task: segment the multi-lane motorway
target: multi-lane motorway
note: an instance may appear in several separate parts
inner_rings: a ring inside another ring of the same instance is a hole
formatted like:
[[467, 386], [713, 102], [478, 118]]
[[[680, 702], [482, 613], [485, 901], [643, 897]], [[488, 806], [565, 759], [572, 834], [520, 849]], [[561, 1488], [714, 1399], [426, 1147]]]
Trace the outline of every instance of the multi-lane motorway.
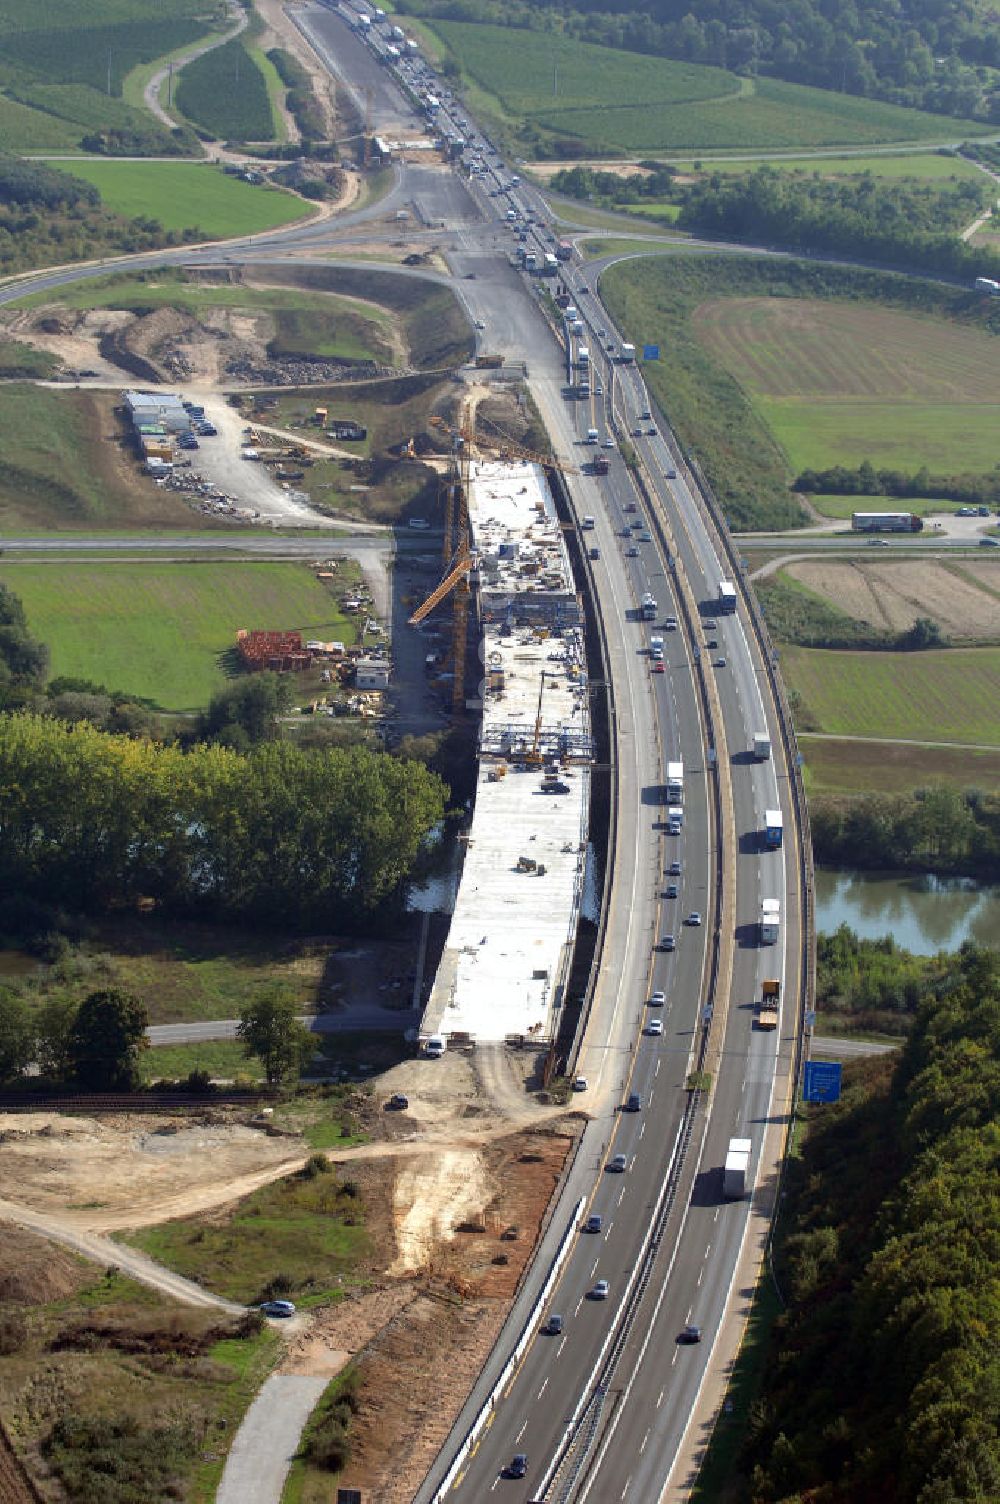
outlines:
[[[702, 501], [690, 489], [662, 414], [652, 435], [642, 414], [652, 409], [639, 370], [608, 357], [622, 343], [600, 301], [597, 274], [575, 262], [562, 269], [589, 335], [591, 398], [568, 397], [562, 330], [546, 320], [532, 279], [515, 267], [513, 235], [523, 228], [540, 257], [554, 243], [543, 199], [512, 176], [456, 102], [449, 103], [453, 129], [476, 141], [482, 174], [400, 163], [388, 198], [336, 221], [300, 227], [247, 244], [134, 258], [130, 265], [260, 258], [307, 261], [364, 226], [383, 236], [399, 208], [436, 230], [455, 292], [480, 330], [481, 348], [522, 362], [555, 453], [581, 472], [566, 479], [577, 517], [594, 516], [591, 591], [603, 624], [613, 707], [617, 796], [613, 872], [601, 967], [579, 1067], [590, 1087], [579, 1101], [591, 1115], [550, 1223], [495, 1354], [417, 1499], [433, 1500], [525, 1322], [534, 1334], [514, 1375], [494, 1398], [490, 1420], [447, 1484], [448, 1499], [574, 1499], [651, 1501], [684, 1495], [685, 1470], [701, 1441], [708, 1396], [733, 1344], [731, 1312], [746, 1303], [741, 1255], [752, 1218], [759, 1224], [771, 1193], [797, 1028], [801, 898], [789, 773], [760, 648], [745, 614], [717, 614], [718, 581], [731, 574]], [[437, 82], [419, 60], [410, 61], [401, 92], [338, 13], [309, 5], [297, 11], [299, 24], [340, 77], [370, 99], [375, 127], [418, 131], [413, 100]], [[723, 1201], [720, 1171], [730, 1137], [751, 1138], [756, 1201]], [[684, 827], [678, 836], [665, 832], [664, 762], [681, 757], [685, 767]], [[776, 1034], [753, 1028], [753, 1003], [766, 976], [783, 981], [783, 1011]], [[764, 809], [781, 807], [791, 849], [764, 853], [758, 844]], [[557, 1287], [541, 1312], [533, 1309], [550, 1261], [578, 1202]], [[760, 898], [779, 897], [783, 920], [777, 945], [757, 943]], [[755, 731], [770, 730], [773, 758], [757, 764], [746, 753]], [[645, 479], [641, 491], [616, 446], [628, 435]], [[35, 278], [35, 288], [95, 273], [77, 267]], [[701, 1060], [710, 1074], [711, 1090], [691, 1093], [688, 1076]], [[654, 632], [665, 639], [665, 673], [656, 672], [649, 645]], [[647, 591], [658, 601], [655, 620], [642, 620], [638, 603]], [[595, 450], [611, 459], [607, 477], [588, 473]], [[564, 1318], [559, 1334], [543, 1335], [541, 1322], [554, 1311]], [[524, 1478], [506, 1476], [515, 1453], [527, 1456]], [[702, 1330], [699, 1344], [677, 1340], [690, 1323]], [[582, 1230], [591, 1214], [601, 1218], [599, 1231]], [[613, 1155], [625, 1156], [622, 1171], [607, 1168]], [[605, 1300], [592, 1295], [600, 1280], [608, 1281]], [[634, 1091], [638, 1110], [620, 1110]], [[583, 441], [597, 427], [599, 447]]]

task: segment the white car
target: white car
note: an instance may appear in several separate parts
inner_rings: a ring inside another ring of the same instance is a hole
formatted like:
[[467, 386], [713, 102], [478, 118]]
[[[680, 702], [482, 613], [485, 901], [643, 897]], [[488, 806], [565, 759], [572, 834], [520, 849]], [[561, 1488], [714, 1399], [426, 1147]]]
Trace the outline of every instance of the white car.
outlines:
[[687, 917], [685, 922], [688, 926], [699, 927], [702, 922], [702, 917], [699, 911], [692, 911]]
[[665, 1005], [665, 992], [661, 990], [657, 990], [651, 993], [649, 1001], [649, 1006], [654, 1007], [661, 1007]]
[[661, 1019], [657, 1018], [652, 1018], [645, 1027], [645, 1033], [650, 1036], [661, 1036], [663, 1033], [663, 1024]]
[[605, 1279], [599, 1279], [590, 1292], [590, 1298], [596, 1301], [602, 1301], [608, 1298], [610, 1291], [610, 1287], [609, 1282]]

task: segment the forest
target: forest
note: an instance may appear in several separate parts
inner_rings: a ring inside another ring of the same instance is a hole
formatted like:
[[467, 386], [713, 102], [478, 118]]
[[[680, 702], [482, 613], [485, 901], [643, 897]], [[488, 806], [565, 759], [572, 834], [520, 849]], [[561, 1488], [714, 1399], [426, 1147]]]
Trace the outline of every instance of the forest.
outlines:
[[994, 12], [969, 0], [904, 0], [890, 7], [878, 0], [668, 0], [543, 0], [405, 0], [400, 9], [445, 19], [561, 31], [586, 42], [726, 68], [745, 76], [764, 75], [954, 116], [1000, 123], [1000, 33]]
[[801, 1155], [790, 1160], [783, 1189], [786, 1211], [775, 1248], [775, 1274], [785, 1307], [772, 1329], [761, 1394], [752, 1407], [740, 1465], [754, 1504], [808, 1499], [815, 1504], [952, 1504], [1000, 1498], [1000, 1198], [998, 1194], [1000, 1159], [1000, 954], [970, 946], [923, 971], [930, 984], [916, 1005], [912, 1030], [901, 1052], [851, 1067], [841, 1103], [811, 1110]]
[[821, 470], [805, 470], [798, 475], [793, 483], [793, 490], [822, 495], [887, 496], [902, 499], [932, 496], [961, 503], [995, 505], [1000, 502], [1000, 464], [987, 474], [966, 473], [949, 475], [932, 473], [925, 468], [909, 473], [887, 468], [876, 469], [869, 461], [864, 461], [857, 467], [836, 466]]

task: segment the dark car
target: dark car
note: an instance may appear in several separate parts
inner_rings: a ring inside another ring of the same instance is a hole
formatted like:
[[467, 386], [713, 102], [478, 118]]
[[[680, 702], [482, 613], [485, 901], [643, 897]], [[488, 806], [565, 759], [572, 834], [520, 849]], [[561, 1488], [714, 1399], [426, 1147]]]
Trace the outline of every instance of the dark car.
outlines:
[[387, 1105], [388, 1109], [399, 1111], [408, 1109], [409, 1105], [408, 1097], [401, 1093], [395, 1093], [389, 1099]]
[[638, 1092], [631, 1092], [627, 1099], [623, 1110], [629, 1112], [639, 1112], [642, 1106], [641, 1097]]
[[700, 1326], [692, 1324], [688, 1324], [680, 1335], [678, 1340], [684, 1344], [693, 1344], [700, 1343], [701, 1339], [701, 1330]]
[[601, 1214], [592, 1213], [588, 1216], [583, 1230], [587, 1233], [595, 1234], [601, 1233], [603, 1225], [603, 1219]]
[[522, 1479], [526, 1476], [528, 1463], [526, 1454], [515, 1454], [510, 1463], [506, 1471], [506, 1475], [512, 1479]]
[[671, 881], [666, 887], [662, 896], [666, 899], [676, 899], [678, 896], [678, 885]]

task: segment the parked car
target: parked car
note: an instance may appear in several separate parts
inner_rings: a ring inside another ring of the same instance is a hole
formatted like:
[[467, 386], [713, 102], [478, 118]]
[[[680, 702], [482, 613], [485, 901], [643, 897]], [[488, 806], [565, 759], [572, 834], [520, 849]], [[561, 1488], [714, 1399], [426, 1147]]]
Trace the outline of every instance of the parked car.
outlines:
[[574, 1078], [572, 1089], [575, 1093], [580, 1093], [587, 1091], [589, 1083], [585, 1076], [579, 1075]]

